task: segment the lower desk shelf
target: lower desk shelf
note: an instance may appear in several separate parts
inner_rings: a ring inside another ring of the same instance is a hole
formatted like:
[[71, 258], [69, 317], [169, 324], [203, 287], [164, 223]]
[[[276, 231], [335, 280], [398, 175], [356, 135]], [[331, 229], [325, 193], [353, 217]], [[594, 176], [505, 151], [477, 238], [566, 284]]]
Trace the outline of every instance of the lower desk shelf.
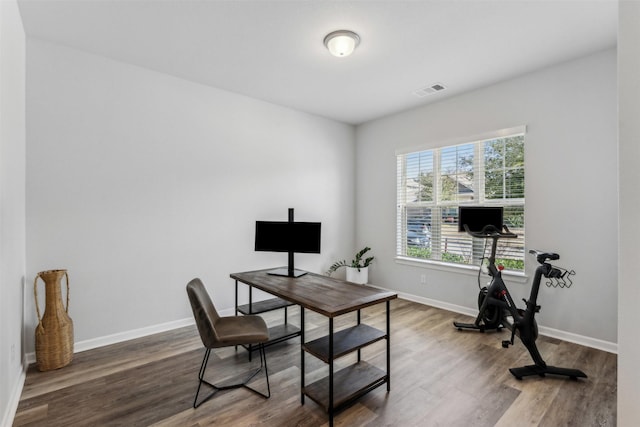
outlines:
[[[359, 362], [342, 369], [334, 374], [334, 411], [349, 404], [361, 396], [381, 385], [387, 382], [387, 373], [380, 369], [363, 361]], [[330, 408], [329, 395], [329, 378], [326, 377], [304, 387], [303, 393], [319, 405], [328, 413]]]
[[[245, 315], [255, 315], [283, 308], [286, 309], [294, 304], [280, 298], [272, 298], [265, 300], [237, 306], [236, 311]], [[300, 328], [289, 323], [285, 323], [269, 327], [269, 340], [264, 344], [267, 346], [285, 341], [300, 335]], [[251, 352], [259, 349], [258, 345], [243, 345], [244, 348]], [[285, 321], [287, 319], [285, 313]]]
[[[334, 349], [333, 360], [378, 341], [386, 338], [386, 333], [365, 324], [358, 324], [358, 325], [344, 329], [334, 333], [333, 337], [334, 343]], [[329, 335], [303, 344], [303, 349], [326, 363], [329, 363]]]
[[266, 345], [274, 344], [300, 335], [300, 328], [288, 323], [274, 326], [269, 328], [269, 340]]
[[295, 304], [282, 299], [277, 297], [261, 301], [237, 306], [237, 311], [241, 313], [246, 315], [251, 314], [257, 314], [266, 312], [295, 305]]

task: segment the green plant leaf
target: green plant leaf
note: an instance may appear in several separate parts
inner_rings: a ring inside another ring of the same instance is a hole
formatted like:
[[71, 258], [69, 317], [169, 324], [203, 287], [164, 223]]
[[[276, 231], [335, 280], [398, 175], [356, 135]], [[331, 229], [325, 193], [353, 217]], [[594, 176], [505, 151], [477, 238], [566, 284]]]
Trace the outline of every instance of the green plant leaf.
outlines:
[[354, 259], [352, 260], [350, 264], [347, 264], [345, 260], [340, 261], [333, 264], [325, 274], [329, 275], [329, 276], [339, 268], [349, 266], [353, 268], [357, 268], [359, 272], [361, 268], [367, 267], [370, 265], [374, 258], [373, 256], [366, 258], [363, 263], [362, 258], [364, 254], [372, 249], [369, 247], [365, 247], [356, 254]]
[[341, 260], [343, 261], [334, 262], [336, 263], [332, 264], [325, 274], [329, 276], [331, 276], [331, 274], [340, 268], [348, 265], [346, 262], [346, 260]]

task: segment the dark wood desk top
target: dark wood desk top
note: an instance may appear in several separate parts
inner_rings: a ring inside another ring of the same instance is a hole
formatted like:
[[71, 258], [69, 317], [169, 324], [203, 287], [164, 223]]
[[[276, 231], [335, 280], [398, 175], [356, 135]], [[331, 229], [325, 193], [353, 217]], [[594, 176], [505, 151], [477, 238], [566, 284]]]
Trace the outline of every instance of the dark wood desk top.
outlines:
[[297, 278], [270, 275], [266, 273], [272, 269], [233, 273], [229, 277], [299, 305], [305, 308], [319, 313], [329, 317], [335, 317], [350, 312], [397, 298], [397, 293], [356, 284], [333, 278], [312, 273], [308, 273]]

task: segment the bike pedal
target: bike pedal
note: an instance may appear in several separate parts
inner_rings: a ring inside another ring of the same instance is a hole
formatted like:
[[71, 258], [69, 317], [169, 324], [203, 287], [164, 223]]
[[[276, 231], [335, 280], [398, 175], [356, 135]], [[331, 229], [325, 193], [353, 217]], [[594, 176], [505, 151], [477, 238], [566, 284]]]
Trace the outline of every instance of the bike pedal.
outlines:
[[508, 348], [511, 343], [511, 342], [507, 340], [503, 340], [505, 341], [502, 341], [502, 347], [504, 348]]

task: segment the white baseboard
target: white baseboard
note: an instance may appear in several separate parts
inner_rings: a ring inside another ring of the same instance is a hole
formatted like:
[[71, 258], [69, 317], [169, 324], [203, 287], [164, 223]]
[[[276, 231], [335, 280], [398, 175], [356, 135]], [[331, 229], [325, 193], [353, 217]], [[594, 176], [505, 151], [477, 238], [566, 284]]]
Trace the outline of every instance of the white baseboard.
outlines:
[[[168, 331], [186, 326], [195, 324], [193, 317], [189, 317], [156, 325], [131, 330], [109, 335], [76, 342], [74, 344], [74, 353], [78, 353], [96, 348], [126, 341], [154, 334]], [[26, 362], [25, 366], [36, 362], [35, 352], [31, 352], [26, 354]], [[233, 315], [235, 312], [233, 308], [218, 311], [221, 316], [226, 316]]]
[[[539, 334], [542, 335], [585, 346], [616, 354], [618, 353], [618, 347], [617, 343], [610, 342], [576, 334], [540, 325], [538, 325]], [[469, 308], [436, 300], [431, 299], [406, 293], [398, 292], [398, 296], [403, 299], [466, 315], [473, 317], [477, 316], [477, 311]]]
[[142, 337], [171, 330], [190, 325], [194, 323], [193, 317], [178, 320], [150, 326], [105, 336], [82, 341], [74, 343], [74, 352], [81, 352], [104, 346]]
[[12, 426], [14, 421], [16, 412], [18, 407], [22, 391], [24, 386], [26, 375], [26, 369], [27, 365], [26, 361], [24, 361], [22, 367], [20, 374], [15, 384], [14, 384], [12, 392], [10, 394], [8, 404], [5, 409], [5, 413], [3, 414], [0, 426], [7, 427]]
[[[192, 317], [178, 320], [122, 332], [105, 336], [79, 341], [74, 343], [74, 353], [77, 353], [121, 342], [146, 336], [179, 328], [193, 324], [194, 320]], [[31, 352], [26, 355], [28, 365], [36, 362], [35, 352]]]
[[540, 334], [546, 336], [559, 339], [604, 351], [615, 354], [618, 354], [618, 347], [617, 343], [614, 343], [568, 332], [552, 328], [539, 325], [538, 329]]

